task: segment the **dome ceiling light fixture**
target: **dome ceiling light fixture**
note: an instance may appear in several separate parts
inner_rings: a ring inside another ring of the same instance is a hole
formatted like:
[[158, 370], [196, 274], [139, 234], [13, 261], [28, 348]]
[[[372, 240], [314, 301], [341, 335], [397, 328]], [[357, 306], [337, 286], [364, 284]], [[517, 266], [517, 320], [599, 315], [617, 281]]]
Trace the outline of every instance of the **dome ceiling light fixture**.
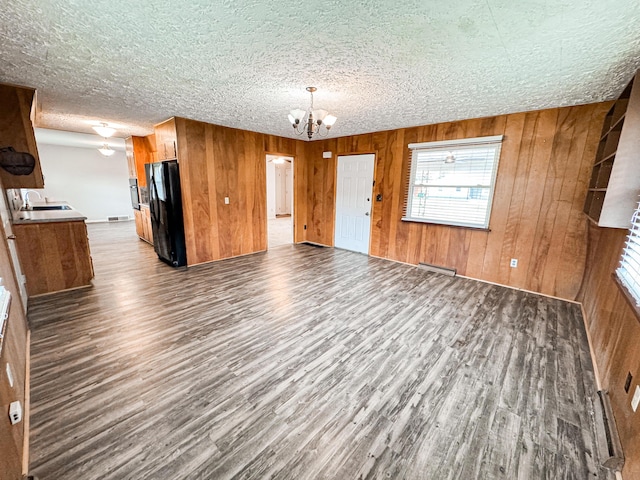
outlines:
[[[314, 110], [313, 105], [313, 93], [318, 89], [315, 87], [306, 87], [306, 91], [310, 92], [311, 100], [309, 109], [306, 111], [299, 109], [292, 110], [289, 114], [288, 117], [297, 135], [302, 135], [305, 131], [310, 141], [315, 134], [319, 137], [323, 137], [327, 135], [329, 131], [336, 121], [338, 117], [331, 115], [325, 110]], [[325, 129], [320, 129], [324, 125]]]
[[104, 156], [108, 157], [112, 156], [115, 152], [115, 150], [111, 149], [107, 143], [104, 143], [102, 148], [98, 149], [99, 152]]
[[105, 122], [100, 122], [99, 124], [92, 127], [99, 135], [103, 137], [104, 141], [103, 146], [97, 150], [104, 156], [108, 157], [112, 156], [115, 152], [115, 150], [111, 149], [107, 142], [109, 137], [113, 136], [117, 129], [112, 128]]
[[108, 138], [112, 136], [116, 131], [113, 127], [109, 127], [107, 123], [102, 122], [98, 125], [92, 127], [98, 134], [104, 138]]

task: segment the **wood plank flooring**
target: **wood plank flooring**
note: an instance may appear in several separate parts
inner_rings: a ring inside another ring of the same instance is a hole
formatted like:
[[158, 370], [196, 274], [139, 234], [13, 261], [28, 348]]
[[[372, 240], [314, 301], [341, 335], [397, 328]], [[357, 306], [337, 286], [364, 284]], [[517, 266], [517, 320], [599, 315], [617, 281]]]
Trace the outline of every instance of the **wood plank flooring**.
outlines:
[[136, 238], [133, 223], [90, 225], [89, 231], [96, 275], [94, 287], [32, 299], [29, 314], [32, 331], [32, 382], [31, 471], [42, 479], [502, 479], [567, 479], [608, 478], [597, 466], [590, 416], [594, 377], [579, 307], [573, 304], [466, 279], [446, 277], [409, 266], [334, 249], [301, 245], [281, 246], [271, 251], [176, 271], [157, 260], [153, 248]]

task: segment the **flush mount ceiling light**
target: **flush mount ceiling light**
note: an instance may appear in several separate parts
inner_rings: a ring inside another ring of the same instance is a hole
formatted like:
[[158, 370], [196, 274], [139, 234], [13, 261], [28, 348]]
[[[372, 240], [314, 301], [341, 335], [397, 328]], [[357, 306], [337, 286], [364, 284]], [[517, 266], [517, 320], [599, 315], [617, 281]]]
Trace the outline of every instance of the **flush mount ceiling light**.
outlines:
[[101, 123], [100, 125], [91, 127], [99, 134], [99, 135], [105, 138], [111, 137], [116, 131], [114, 128], [109, 127], [107, 123]]
[[[315, 87], [307, 87], [306, 90], [311, 94], [311, 101], [309, 109], [306, 111], [299, 109], [292, 110], [288, 117], [297, 135], [302, 135], [305, 131], [310, 140], [316, 134], [320, 137], [326, 136], [331, 128], [337, 120], [336, 116], [331, 115], [325, 110], [313, 110], [313, 93], [318, 89]], [[325, 130], [320, 129], [324, 124]]]
[[105, 143], [102, 148], [98, 149], [99, 152], [104, 156], [108, 157], [112, 156], [115, 152], [115, 150], [111, 149], [107, 143]]

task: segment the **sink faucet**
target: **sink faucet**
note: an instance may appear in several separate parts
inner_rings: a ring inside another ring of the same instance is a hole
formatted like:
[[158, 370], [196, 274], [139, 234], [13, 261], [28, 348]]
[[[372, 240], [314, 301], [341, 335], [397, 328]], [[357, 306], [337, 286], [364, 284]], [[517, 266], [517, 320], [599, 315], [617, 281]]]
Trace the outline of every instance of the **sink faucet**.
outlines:
[[25, 192], [24, 201], [24, 206], [22, 206], [26, 209], [29, 209], [31, 205], [30, 206], [29, 199], [29, 193], [34, 193], [38, 195], [39, 199], [43, 199], [42, 198], [38, 191], [32, 190], [28, 190]]

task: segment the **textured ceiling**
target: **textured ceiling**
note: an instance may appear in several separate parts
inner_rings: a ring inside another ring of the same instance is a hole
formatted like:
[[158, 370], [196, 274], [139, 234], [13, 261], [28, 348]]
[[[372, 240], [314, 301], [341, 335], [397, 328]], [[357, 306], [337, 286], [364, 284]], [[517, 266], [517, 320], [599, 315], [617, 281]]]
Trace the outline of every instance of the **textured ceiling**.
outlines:
[[90, 133], [89, 121], [102, 120], [119, 125], [119, 136], [151, 134], [153, 124], [176, 115], [223, 125], [286, 136], [295, 136], [285, 116], [291, 108], [308, 108], [307, 86], [318, 86], [315, 105], [338, 116], [331, 137], [460, 119], [599, 101], [616, 97], [640, 64], [640, 0], [377, 0], [308, 2], [273, 0], [195, 0], [189, 1], [129, 0], [10, 0], [0, 8], [0, 81], [38, 88], [39, 96], [37, 126]]

